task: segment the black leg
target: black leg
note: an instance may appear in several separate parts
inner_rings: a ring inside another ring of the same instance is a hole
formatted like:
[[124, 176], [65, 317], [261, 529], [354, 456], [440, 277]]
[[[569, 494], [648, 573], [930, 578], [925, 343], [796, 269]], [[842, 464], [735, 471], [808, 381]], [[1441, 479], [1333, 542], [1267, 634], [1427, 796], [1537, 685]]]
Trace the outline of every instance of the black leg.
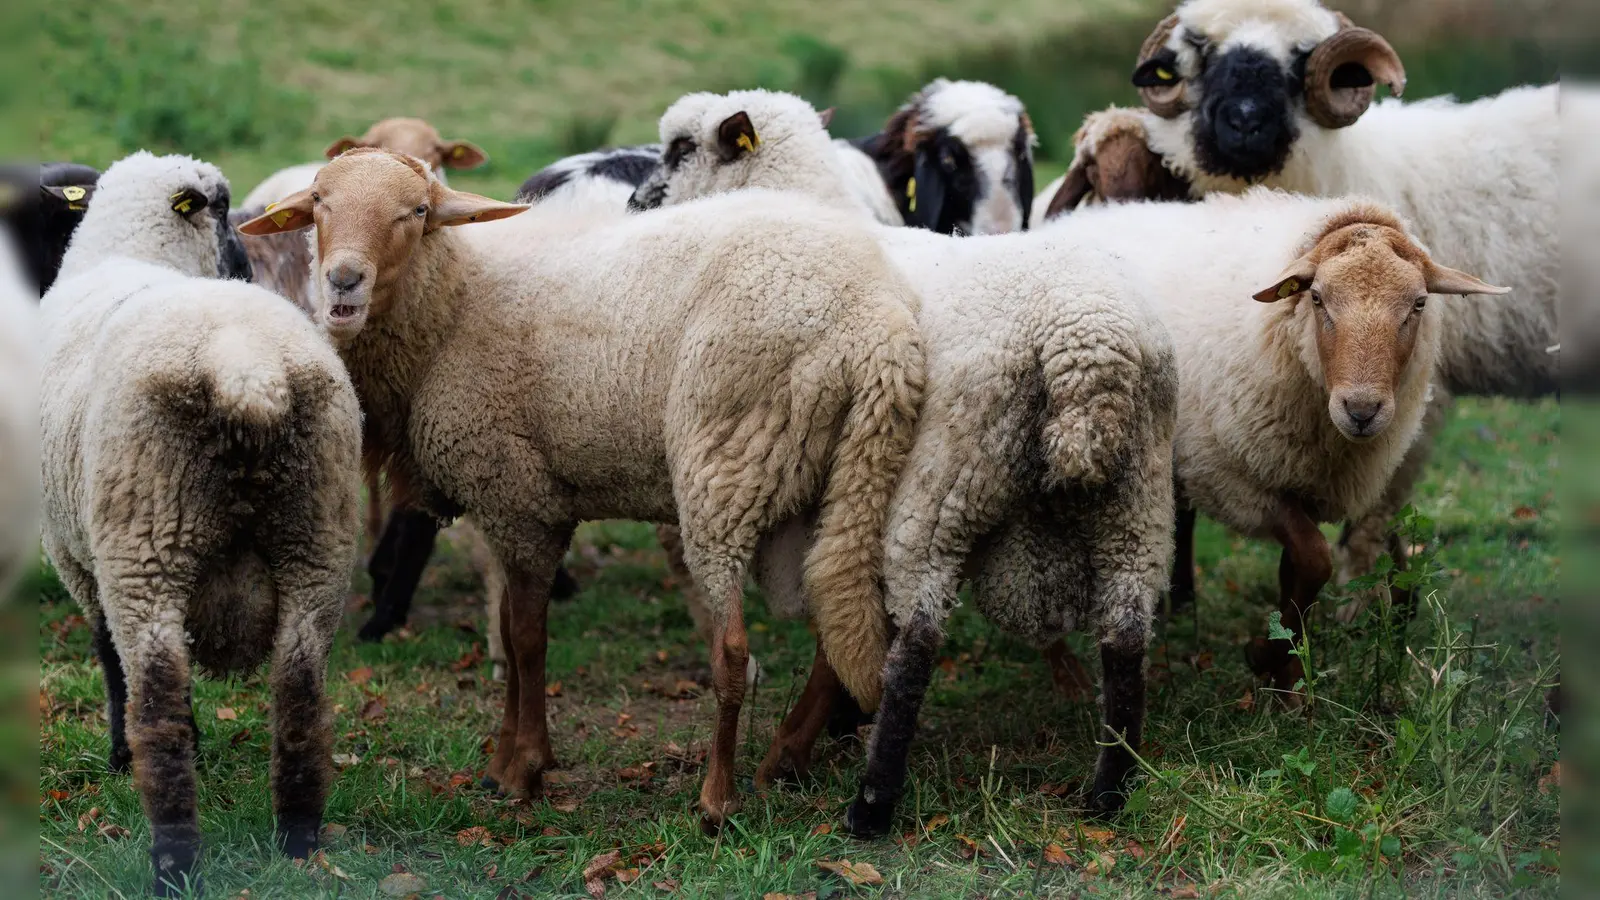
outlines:
[[844, 742], [858, 741], [858, 731], [860, 727], [873, 721], [873, 714], [865, 713], [852, 695], [840, 686], [834, 692], [826, 725], [827, 733], [835, 739]]
[[557, 569], [551, 589], [551, 596], [552, 600], [562, 601], [570, 599], [578, 593], [580, 586], [576, 580], [563, 565]]
[[362, 641], [376, 641], [406, 622], [417, 586], [431, 556], [439, 530], [438, 522], [431, 514], [416, 510], [398, 510], [391, 515], [369, 567], [374, 583], [374, 613], [357, 634]]
[[[1146, 692], [1145, 671], [1146, 648], [1139, 640], [1105, 641], [1101, 645], [1105, 724], [1110, 732], [1122, 736], [1129, 747], [1136, 751], [1140, 747], [1144, 717]], [[1126, 799], [1126, 781], [1136, 765], [1132, 752], [1120, 746], [1101, 747], [1091, 799], [1092, 806], [1103, 812], [1113, 812], [1121, 808]]]
[[1176, 612], [1194, 603], [1196, 595], [1194, 554], [1194, 542], [1197, 514], [1193, 508], [1185, 503], [1179, 503], [1176, 513], [1175, 549], [1170, 593], [1172, 610]]
[[855, 837], [871, 837], [887, 833], [891, 825], [895, 806], [904, 789], [910, 745], [915, 734], [918, 714], [928, 686], [937, 651], [942, 641], [940, 629], [926, 613], [917, 612], [895, 638], [885, 665], [883, 697], [868, 749], [866, 768], [857, 797], [847, 812], [845, 827]]
[[108, 718], [110, 733], [110, 752], [108, 766], [109, 771], [115, 774], [124, 774], [131, 771], [132, 755], [127, 741], [125, 718], [127, 702], [127, 685], [120, 657], [112, 640], [108, 626], [102, 614], [93, 624], [93, 637], [96, 654], [103, 668], [108, 701]]

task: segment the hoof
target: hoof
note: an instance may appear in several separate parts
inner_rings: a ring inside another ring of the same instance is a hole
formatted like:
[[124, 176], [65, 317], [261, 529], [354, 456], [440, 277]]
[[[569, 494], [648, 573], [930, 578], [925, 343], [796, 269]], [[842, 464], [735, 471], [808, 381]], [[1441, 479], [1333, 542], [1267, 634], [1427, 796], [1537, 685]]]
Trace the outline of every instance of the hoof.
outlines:
[[707, 813], [702, 813], [699, 820], [699, 825], [702, 832], [706, 837], [713, 838], [719, 836], [726, 824], [726, 819], [717, 817]]
[[131, 772], [131, 750], [125, 747], [119, 748], [114, 747], [111, 751], [108, 761], [107, 768], [109, 773], [115, 775], [123, 775]]
[[798, 785], [808, 772], [797, 770], [786, 752], [779, 761], [769, 766], [765, 762], [756, 772], [754, 785], [758, 789]]
[[194, 871], [200, 848], [198, 842], [158, 838], [152, 845], [150, 856], [154, 868], [153, 893], [160, 897], [178, 897], [187, 894], [198, 896], [202, 890], [198, 874]]
[[1260, 676], [1272, 675], [1278, 667], [1282, 665], [1281, 658], [1283, 654], [1274, 652], [1266, 638], [1258, 636], [1254, 638], [1244, 648], [1245, 659], [1253, 674]]
[[558, 568], [552, 583], [550, 594], [552, 600], [563, 601], [573, 598], [580, 591], [580, 586], [573, 576], [563, 566]]
[[279, 848], [285, 855], [295, 859], [308, 859], [318, 850], [320, 822], [313, 820], [305, 819], [292, 822], [280, 822], [278, 826], [277, 839]]
[[480, 779], [479, 786], [484, 790], [493, 793], [500, 793], [500, 784], [498, 780], [490, 776], [486, 775]]
[[1122, 810], [1126, 803], [1127, 795], [1121, 788], [1103, 787], [1097, 786], [1091, 790], [1091, 795], [1087, 798], [1089, 808], [1095, 817], [1101, 819], [1107, 819], [1114, 816]]
[[871, 802], [866, 799], [864, 794], [860, 794], [847, 810], [845, 820], [845, 829], [851, 836], [861, 839], [869, 839], [883, 836], [890, 831], [894, 810], [894, 803], [890, 801]]
[[359, 630], [357, 634], [359, 640], [365, 642], [378, 642], [397, 627], [397, 623], [393, 623], [374, 617], [364, 624]]

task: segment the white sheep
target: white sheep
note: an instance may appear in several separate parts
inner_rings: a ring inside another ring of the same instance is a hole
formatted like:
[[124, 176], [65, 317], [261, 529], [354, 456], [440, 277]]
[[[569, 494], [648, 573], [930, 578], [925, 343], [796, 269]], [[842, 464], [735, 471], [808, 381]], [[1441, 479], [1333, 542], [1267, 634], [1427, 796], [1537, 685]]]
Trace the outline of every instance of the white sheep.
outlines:
[[38, 327], [34, 288], [28, 284], [17, 253], [8, 236], [0, 233], [0, 603], [9, 598], [18, 576], [37, 560], [38, 488], [39, 458], [38, 454], [36, 386], [39, 378]]
[[[1153, 285], [1161, 317], [1177, 340], [1180, 391], [1175, 468], [1180, 493], [1196, 508], [1244, 536], [1275, 539], [1284, 546], [1282, 614], [1286, 626], [1303, 631], [1303, 616], [1332, 572], [1330, 549], [1315, 525], [1362, 515], [1377, 504], [1420, 430], [1447, 320], [1444, 311], [1457, 297], [1429, 304], [1428, 294], [1503, 294], [1508, 291], [1436, 263], [1392, 210], [1367, 200], [1316, 198], [1257, 189], [1240, 196], [1215, 195], [1198, 204], [1133, 204], [1086, 209], [1043, 229], [1042, 234], [1090, 233], [1103, 252]], [[1258, 660], [1284, 692], [1292, 691], [1302, 672], [1280, 640]]]
[[[1092, 631], [1103, 649], [1107, 725], [1138, 747], [1144, 707], [1144, 660], [1153, 609], [1170, 563], [1176, 374], [1170, 340], [1125, 274], [1095, 249], [1036, 233], [960, 239], [916, 229], [878, 227], [870, 232], [923, 295], [921, 326], [928, 355], [928, 392], [910, 459], [890, 510], [884, 573], [888, 607], [898, 627], [861, 791], [847, 822], [857, 835], [883, 832], [903, 786], [908, 746], [942, 633], [965, 572], [974, 572], [974, 595], [982, 612], [1009, 630], [1043, 642], [1079, 627]], [[639, 188], [636, 203], [670, 205], [749, 187], [792, 190], [858, 213], [816, 112], [799, 97], [762, 91], [740, 91], [728, 95], [692, 94], [678, 100], [660, 120], [661, 139], [669, 149], [660, 171]], [[807, 690], [781, 727], [757, 780], [803, 771], [826, 715], [832, 675], [820, 651]], [[1108, 749], [1101, 754], [1093, 798], [1099, 806], [1118, 806], [1133, 759], [1122, 749]], [[799, 195], [769, 196], [793, 207]]]
[[[242, 229], [248, 234], [318, 227], [317, 285], [365, 408], [369, 453], [401, 493], [444, 515], [471, 513], [504, 570], [508, 595], [501, 617], [510, 666], [506, 714], [487, 780], [510, 792], [537, 792], [552, 757], [544, 711], [545, 618], [549, 584], [578, 520], [619, 517], [680, 523], [688, 565], [712, 602], [715, 634], [710, 651], [719, 718], [700, 802], [706, 827], [719, 827], [737, 807], [732, 765], [747, 654], [741, 584], [754, 554], [776, 550], [814, 513], [817, 526], [802, 566], [760, 566], [804, 583], [824, 646], [847, 688], [868, 706], [876, 704], [888, 635], [878, 580], [887, 504], [909, 447], [923, 379], [916, 295], [849, 218], [820, 209], [774, 211], [764, 195], [719, 198], [661, 215], [589, 218], [501, 203], [449, 190], [414, 159], [375, 150], [354, 150], [329, 163], [311, 187]], [[767, 586], [794, 595], [800, 584]]]
[[[1188, 0], [1156, 28], [1142, 50], [1133, 78], [1150, 111], [1145, 120], [1151, 146], [1172, 174], [1189, 182], [1193, 196], [1242, 191], [1254, 183], [1319, 196], [1364, 195], [1385, 202], [1415, 224], [1417, 237], [1432, 251], [1516, 292], [1511, 297], [1471, 297], [1451, 304], [1444, 315], [1437, 404], [1447, 404], [1451, 394], [1527, 397], [1553, 394], [1558, 376], [1556, 297], [1560, 269], [1557, 236], [1557, 86], [1524, 87], [1466, 104], [1442, 97], [1412, 104], [1391, 100], [1371, 105], [1377, 81], [1399, 94], [1406, 82], [1402, 62], [1384, 39], [1313, 0]], [[1445, 419], [1441, 409], [1383, 501], [1345, 534], [1343, 575], [1367, 571], [1384, 545], [1388, 520], [1410, 497], [1431, 449], [1431, 435]], [[1359, 605], [1341, 610], [1341, 619], [1354, 615]]]
[[152, 858], [159, 895], [187, 888], [199, 850], [190, 663], [215, 673], [248, 672], [271, 659], [273, 734], [272, 780], [279, 846], [297, 858], [314, 852], [331, 776], [332, 723], [322, 696], [326, 661], [343, 608], [354, 551], [359, 491], [360, 414], [354, 390], [332, 346], [306, 316], [280, 297], [255, 286], [213, 277], [243, 274], [228, 266], [227, 183], [214, 167], [188, 158], [137, 153], [107, 169], [66, 253], [58, 282], [42, 300], [45, 340], [40, 424], [44, 454], [44, 547], [69, 592], [92, 621], [109, 689], [113, 770], [131, 765], [153, 835]]

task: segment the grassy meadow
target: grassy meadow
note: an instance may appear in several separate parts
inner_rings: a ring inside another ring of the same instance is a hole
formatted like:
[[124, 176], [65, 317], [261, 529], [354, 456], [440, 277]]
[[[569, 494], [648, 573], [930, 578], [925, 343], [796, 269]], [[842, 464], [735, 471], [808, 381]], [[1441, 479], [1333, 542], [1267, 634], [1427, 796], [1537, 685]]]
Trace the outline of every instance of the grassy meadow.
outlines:
[[[552, 609], [549, 666], [552, 737], [560, 763], [540, 801], [498, 801], [477, 788], [504, 698], [485, 658], [480, 585], [463, 552], [443, 542], [405, 630], [374, 646], [353, 639], [368, 610], [364, 572], [353, 573], [351, 607], [330, 670], [338, 775], [327, 812], [323, 855], [297, 866], [271, 850], [268, 695], [263, 677], [195, 682], [206, 895], [225, 898], [840, 897], [1556, 897], [1560, 884], [1560, 744], [1543, 699], [1559, 668], [1559, 405], [1463, 399], [1437, 449], [1410, 528], [1428, 602], [1409, 626], [1375, 608], [1364, 621], [1311, 634], [1312, 714], [1286, 714], [1248, 672], [1242, 647], [1266, 632], [1276, 593], [1276, 550], [1201, 521], [1199, 610], [1160, 625], [1153, 647], [1144, 773], [1125, 813], [1090, 819], [1079, 792], [1093, 771], [1098, 711], [1056, 696], [1042, 655], [963, 608], [955, 615], [926, 706], [895, 838], [863, 844], [836, 832], [862, 766], [859, 742], [820, 741], [810, 782], [757, 794], [749, 781], [775, 727], [803, 685], [813, 642], [803, 624], [773, 620], [751, 592], [751, 647], [765, 674], [747, 705], [739, 763], [745, 808], [717, 840], [701, 836], [694, 808], [713, 715], [707, 658], [648, 525], [605, 522], [583, 526], [568, 561], [583, 592]], [[1041, 181], [1059, 171], [1083, 112], [1134, 97], [1125, 80], [1139, 42], [1166, 5], [1150, 0], [837, 0], [808, 4], [752, 0], [561, 0], [366, 4], [60, 0], [42, 8], [41, 156], [104, 165], [132, 149], [183, 150], [219, 163], [241, 195], [259, 179], [386, 115], [418, 115], [487, 149], [492, 164], [452, 183], [502, 197], [549, 160], [602, 144], [652, 140], [658, 112], [687, 89], [786, 88], [838, 109], [836, 134], [866, 134], [912, 90], [936, 74], [990, 79], [1023, 97], [1041, 134]], [[149, 883], [149, 833], [129, 777], [108, 775], [104, 689], [84, 621], [45, 566], [27, 589], [39, 598], [38, 891], [49, 898], [141, 897]], [[1467, 98], [1555, 73], [1531, 26], [1484, 2], [1363, 5], [1362, 23], [1394, 21], [1415, 97], [1450, 91]]]

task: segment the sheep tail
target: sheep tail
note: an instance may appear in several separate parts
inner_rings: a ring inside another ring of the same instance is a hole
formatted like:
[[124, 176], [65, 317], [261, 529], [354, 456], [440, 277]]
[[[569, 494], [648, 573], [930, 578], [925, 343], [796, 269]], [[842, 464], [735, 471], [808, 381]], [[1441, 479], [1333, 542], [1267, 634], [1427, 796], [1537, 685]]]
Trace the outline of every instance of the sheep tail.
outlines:
[[289, 378], [280, 355], [263, 347], [261, 339], [240, 327], [228, 325], [218, 330], [202, 349], [201, 372], [209, 380], [213, 414], [233, 424], [258, 428], [271, 426], [283, 418], [290, 409], [291, 394]]
[[865, 710], [876, 709], [882, 692], [882, 672], [888, 649], [888, 625], [881, 581], [885, 532], [892, 495], [911, 446], [924, 386], [923, 353], [909, 312], [900, 328], [890, 328], [875, 339], [870, 353], [856, 363], [849, 387], [851, 398], [843, 429], [834, 450], [814, 543], [805, 563], [805, 583], [822, 648], [841, 682]]
[[1047, 332], [1040, 344], [1040, 360], [1045, 388], [1045, 413], [1041, 435], [1048, 486], [1103, 484], [1119, 469], [1138, 433], [1137, 389], [1143, 376], [1144, 356], [1135, 327], [1099, 327], [1102, 323], [1085, 318]]

